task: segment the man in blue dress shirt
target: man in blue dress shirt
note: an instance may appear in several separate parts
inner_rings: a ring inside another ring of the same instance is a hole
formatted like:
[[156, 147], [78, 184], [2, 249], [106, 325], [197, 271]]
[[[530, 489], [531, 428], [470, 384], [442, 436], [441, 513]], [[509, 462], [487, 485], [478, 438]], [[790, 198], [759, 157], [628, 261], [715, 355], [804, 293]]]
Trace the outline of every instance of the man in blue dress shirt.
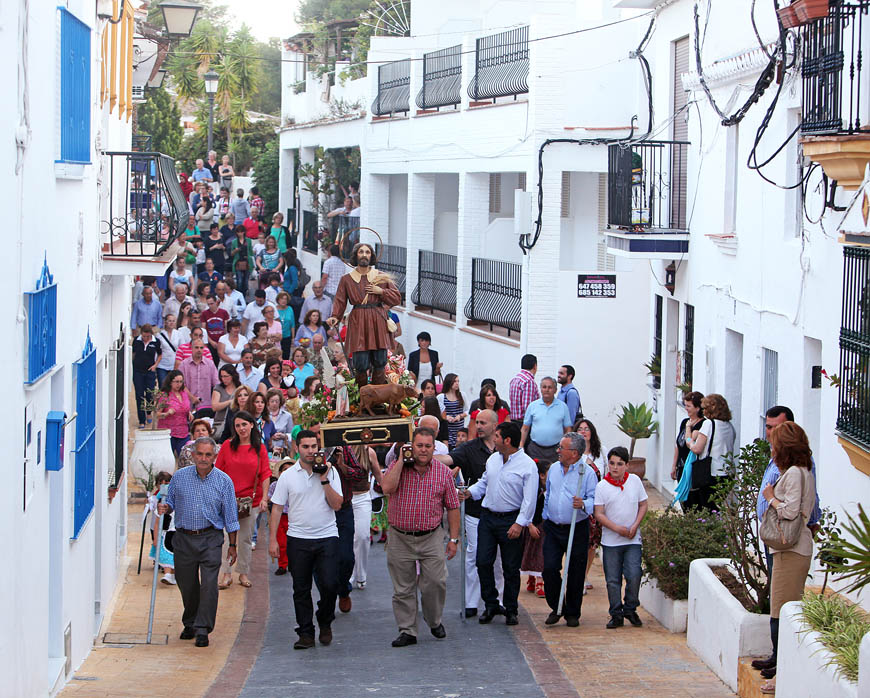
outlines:
[[[520, 567], [523, 551], [522, 530], [531, 523], [536, 506], [539, 478], [536, 464], [519, 446], [521, 435], [519, 426], [511, 421], [497, 425], [494, 443], [496, 452], [488, 458], [483, 476], [467, 490], [459, 493], [461, 499], [483, 500], [478, 534], [476, 562], [485, 609], [479, 618], [481, 624], [489, 623], [497, 615], [506, 615], [506, 625], [516, 625], [518, 621], [518, 598], [520, 586]], [[493, 568], [499, 550], [501, 554], [504, 577], [503, 608], [499, 603]]]
[[138, 336], [140, 327], [146, 324], [158, 329], [163, 327], [163, 321], [162, 306], [159, 300], [154, 298], [154, 292], [152, 286], [145, 286], [142, 291], [142, 297], [133, 304], [131, 320], [131, 325], [134, 336]]
[[236, 559], [236, 538], [239, 527], [235, 489], [232, 481], [227, 474], [214, 468], [216, 444], [209, 436], [196, 439], [193, 456], [195, 465], [182, 468], [174, 474], [169, 484], [166, 498], [158, 506], [158, 514], [164, 514], [174, 510], [176, 531], [173, 541], [176, 580], [184, 604], [182, 640], [196, 638], [196, 647], [209, 646], [208, 634], [214, 629], [218, 600], [218, 577], [221, 561], [221, 553], [225, 529], [229, 537], [228, 562], [233, 565]]
[[[567, 626], [574, 627], [579, 626], [589, 543], [589, 517], [594, 509], [594, 495], [598, 480], [594, 470], [581, 459], [586, 446], [583, 436], [572, 432], [563, 436], [558, 449], [559, 461], [553, 464], [548, 471], [542, 519], [544, 531], [543, 554], [544, 558], [543, 579], [547, 603], [552, 610], [545, 622], [548, 626], [556, 624], [564, 614]], [[566, 554], [569, 561], [566, 592], [562, 616], [558, 612], [558, 605], [561, 588], [562, 559]], [[576, 521], [571, 550], [567, 551], [571, 521], [576, 509]]]

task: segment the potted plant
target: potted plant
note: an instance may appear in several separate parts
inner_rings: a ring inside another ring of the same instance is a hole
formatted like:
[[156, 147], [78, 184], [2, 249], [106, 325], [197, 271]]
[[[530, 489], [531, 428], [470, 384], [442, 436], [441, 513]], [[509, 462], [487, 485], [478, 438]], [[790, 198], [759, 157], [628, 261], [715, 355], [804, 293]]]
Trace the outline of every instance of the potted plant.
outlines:
[[796, 5], [793, 4], [787, 5], [777, 10], [777, 14], [782, 25], [786, 29], [793, 28], [799, 26], [801, 22], [798, 18], [795, 6]]
[[170, 434], [169, 429], [158, 429], [155, 413], [161, 400], [161, 393], [158, 386], [147, 392], [144, 402], [145, 411], [152, 415], [150, 424], [144, 429], [136, 429], [134, 446], [129, 458], [131, 473], [135, 482], [141, 482], [148, 479], [151, 471], [155, 473], [164, 470], [171, 472], [175, 471], [176, 461], [171, 449]]
[[652, 387], [657, 389], [660, 387], [661, 369], [661, 356], [658, 354], [652, 354], [649, 361], [642, 365], [647, 369], [647, 375], [651, 376], [653, 380], [652, 383]]
[[630, 441], [628, 470], [642, 478], [645, 476], [645, 465], [646, 459], [641, 457], [635, 458], [634, 452], [637, 439], [645, 439], [651, 437], [657, 430], [658, 425], [654, 418], [654, 411], [645, 403], [633, 404], [629, 402], [621, 407], [622, 412], [617, 419], [617, 427], [632, 440]]
[[821, 18], [827, 17], [829, 13], [829, 0], [796, 0], [792, 4], [795, 10], [798, 21], [802, 24]]

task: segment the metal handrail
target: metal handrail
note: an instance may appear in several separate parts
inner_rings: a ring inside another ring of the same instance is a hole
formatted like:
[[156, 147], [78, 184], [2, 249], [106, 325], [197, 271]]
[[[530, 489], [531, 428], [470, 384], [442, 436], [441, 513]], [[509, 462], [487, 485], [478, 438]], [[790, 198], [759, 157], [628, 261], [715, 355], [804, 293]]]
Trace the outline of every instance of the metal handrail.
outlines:
[[416, 105], [422, 109], [435, 109], [446, 106], [455, 106], [461, 103], [461, 64], [462, 48], [460, 44], [451, 47], [427, 53], [423, 57], [423, 83], [421, 89], [416, 98]]
[[377, 244], [377, 268], [392, 275], [395, 282], [401, 294], [403, 302], [406, 297], [406, 280], [407, 258], [407, 251], [405, 247], [386, 244]]
[[472, 258], [472, 272], [471, 293], [464, 310], [466, 317], [470, 320], [487, 324], [492, 328], [497, 326], [508, 330], [508, 337], [512, 332], [521, 333], [522, 281], [522, 265], [504, 261], [479, 258]]
[[525, 26], [477, 39], [475, 49], [475, 73], [468, 87], [468, 95], [472, 100], [477, 101], [528, 93], [529, 51], [529, 27]]
[[372, 105], [372, 113], [378, 116], [390, 115], [397, 112], [408, 112], [410, 108], [410, 58], [379, 65], [378, 70], [378, 93]]
[[453, 255], [426, 250], [419, 250], [418, 257], [418, 282], [412, 294], [412, 300], [416, 306], [437, 310], [448, 313], [452, 320], [456, 313], [457, 295], [457, 257]]
[[844, 247], [844, 262], [841, 328], [839, 342], [840, 351], [838, 411], [836, 427], [840, 433], [870, 450], [870, 249], [855, 247]]

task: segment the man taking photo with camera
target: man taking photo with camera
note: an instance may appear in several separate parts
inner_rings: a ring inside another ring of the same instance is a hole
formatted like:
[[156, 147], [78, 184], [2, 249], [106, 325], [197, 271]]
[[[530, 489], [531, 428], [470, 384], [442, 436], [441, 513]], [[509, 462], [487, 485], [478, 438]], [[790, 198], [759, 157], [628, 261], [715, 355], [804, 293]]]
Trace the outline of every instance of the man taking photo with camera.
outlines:
[[296, 437], [299, 462], [282, 472], [270, 501], [274, 504], [270, 517], [270, 556], [277, 559], [279, 551], [277, 533], [284, 505], [288, 509], [287, 552], [290, 573], [293, 579], [293, 600], [299, 638], [294, 645], [294, 649], [309, 649], [315, 647], [313, 615], [312, 582], [315, 572], [320, 596], [316, 617], [320, 631], [319, 640], [322, 645], [329, 645], [333, 639], [331, 625], [334, 619], [339, 575], [338, 564], [339, 543], [335, 512], [341, 507], [343, 499], [338, 475], [318, 451], [318, 439], [312, 430], [301, 430]]
[[[459, 501], [451, 470], [434, 458], [435, 432], [425, 427], [418, 427], [413, 434], [410, 454], [402, 454], [381, 479], [384, 495], [390, 495], [388, 518], [391, 529], [387, 549], [387, 565], [394, 586], [393, 609], [400, 634], [392, 643], [393, 648], [417, 644], [417, 593], [421, 595], [423, 616], [433, 635], [440, 640], [447, 636], [441, 620], [446, 596], [447, 568], [446, 562], [456, 554], [459, 541], [460, 522]], [[449, 540], [446, 547], [446, 560], [443, 547], [444, 536], [440, 521], [446, 509], [449, 529]]]

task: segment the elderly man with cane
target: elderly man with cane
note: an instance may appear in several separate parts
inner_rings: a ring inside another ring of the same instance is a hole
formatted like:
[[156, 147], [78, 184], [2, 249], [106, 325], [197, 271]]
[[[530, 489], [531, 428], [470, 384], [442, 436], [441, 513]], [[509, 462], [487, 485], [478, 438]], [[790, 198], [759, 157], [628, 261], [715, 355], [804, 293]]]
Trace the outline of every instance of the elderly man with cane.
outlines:
[[232, 480], [223, 472], [214, 468], [216, 444], [209, 436], [196, 439], [193, 456], [195, 465], [179, 469], [172, 477], [164, 501], [158, 504], [158, 514], [162, 516], [171, 511], [175, 512], [176, 533], [173, 539], [176, 581], [182, 597], [184, 608], [182, 619], [184, 627], [180, 639], [194, 639], [197, 647], [209, 646], [208, 634], [214, 629], [218, 600], [218, 576], [225, 528], [229, 538], [228, 562], [231, 566], [236, 561], [236, 537], [239, 528], [235, 490]]
[[[562, 438], [557, 450], [559, 459], [548, 470], [543, 512], [545, 534], [543, 548], [544, 562], [543, 577], [546, 600], [552, 610], [545, 621], [546, 625], [554, 625], [564, 616], [568, 627], [579, 626], [589, 542], [589, 516], [594, 510], [594, 495], [598, 481], [595, 472], [581, 458], [586, 446], [584, 438], [576, 433], [569, 433]], [[561, 573], [563, 555], [566, 559], [565, 571]]]

